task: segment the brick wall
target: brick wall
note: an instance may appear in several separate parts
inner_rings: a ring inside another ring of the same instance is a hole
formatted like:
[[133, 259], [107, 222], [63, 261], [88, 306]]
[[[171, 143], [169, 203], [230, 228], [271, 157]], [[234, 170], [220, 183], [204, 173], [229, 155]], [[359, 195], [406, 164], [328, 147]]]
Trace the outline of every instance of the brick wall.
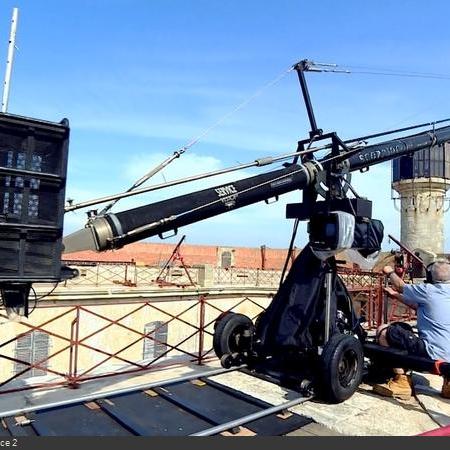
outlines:
[[[181, 247], [180, 252], [186, 265], [205, 264], [221, 267], [221, 252], [228, 251], [232, 252], [232, 266], [242, 268], [261, 268], [278, 270], [282, 268], [287, 254], [287, 249], [258, 248], [242, 247], [226, 247], [183, 244]], [[170, 257], [176, 244], [152, 243], [141, 242], [128, 245], [124, 248], [117, 250], [98, 253], [90, 251], [86, 251], [68, 254], [63, 255], [65, 260], [94, 261], [129, 262], [134, 261], [139, 265], [156, 266], [163, 265]], [[295, 249], [295, 256], [300, 250]]]

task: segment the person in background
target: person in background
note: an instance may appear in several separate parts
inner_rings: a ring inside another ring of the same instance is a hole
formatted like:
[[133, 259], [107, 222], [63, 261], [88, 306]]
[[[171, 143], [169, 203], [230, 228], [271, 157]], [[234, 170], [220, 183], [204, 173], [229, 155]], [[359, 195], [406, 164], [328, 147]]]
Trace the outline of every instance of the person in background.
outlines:
[[[416, 309], [418, 337], [413, 331], [412, 327], [406, 323], [396, 322], [380, 327], [377, 332], [377, 340], [380, 345], [406, 350], [411, 355], [427, 357], [436, 360], [450, 361], [450, 262], [445, 259], [438, 259], [427, 267], [427, 282], [419, 284], [407, 284], [399, 277], [391, 266], [384, 266], [383, 273], [390, 278], [391, 286], [384, 289], [389, 296], [412, 308]], [[408, 400], [411, 396], [412, 392], [411, 377], [402, 369], [394, 369], [394, 377], [386, 383], [374, 385], [373, 390], [376, 394]], [[442, 388], [441, 395], [445, 398], [450, 398], [450, 379], [445, 376]]]

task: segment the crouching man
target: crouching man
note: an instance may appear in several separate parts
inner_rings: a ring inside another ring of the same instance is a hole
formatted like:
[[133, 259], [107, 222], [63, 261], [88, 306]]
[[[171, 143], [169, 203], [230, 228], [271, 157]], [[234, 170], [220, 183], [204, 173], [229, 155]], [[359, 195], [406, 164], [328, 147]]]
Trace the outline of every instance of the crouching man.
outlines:
[[[445, 259], [439, 259], [427, 267], [429, 282], [415, 285], [404, 283], [391, 266], [385, 266], [383, 272], [389, 277], [392, 287], [385, 288], [387, 295], [417, 310], [417, 321], [418, 337], [409, 325], [398, 322], [383, 326], [378, 329], [377, 338], [380, 345], [406, 350], [411, 355], [427, 357], [436, 360], [450, 361], [450, 262]], [[412, 393], [412, 385], [410, 376], [406, 375], [403, 369], [394, 369], [394, 377], [385, 384], [378, 384], [373, 387], [374, 392], [384, 396], [394, 397], [408, 400]], [[450, 398], [450, 378], [444, 378], [441, 395], [445, 398]]]

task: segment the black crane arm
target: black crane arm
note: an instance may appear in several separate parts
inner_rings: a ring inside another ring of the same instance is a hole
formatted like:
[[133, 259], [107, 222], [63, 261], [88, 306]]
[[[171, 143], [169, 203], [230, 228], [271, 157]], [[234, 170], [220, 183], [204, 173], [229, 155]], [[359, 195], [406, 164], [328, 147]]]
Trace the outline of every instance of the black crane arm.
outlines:
[[65, 253], [89, 249], [100, 251], [113, 248], [119, 248], [127, 244], [155, 235], [160, 235], [171, 230], [175, 230], [180, 227], [239, 208], [278, 196], [302, 188], [310, 183], [319, 169], [320, 165], [316, 163], [308, 163], [307, 166], [294, 164], [289, 167], [206, 189], [117, 213], [111, 213], [94, 218], [88, 223], [86, 228], [68, 236], [64, 239]]
[[449, 126], [344, 152], [337, 155], [327, 155], [319, 161], [311, 160], [301, 164], [294, 164], [282, 169], [176, 197], [114, 214], [108, 214], [91, 219], [85, 228], [66, 237], [64, 243], [66, 253], [88, 249], [100, 251], [121, 247], [130, 243], [177, 229], [182, 226], [197, 222], [226, 212], [265, 200], [296, 190], [302, 190], [315, 183], [318, 173], [343, 165], [350, 171], [362, 170], [374, 165], [435, 145], [439, 145], [450, 140], [450, 126]]

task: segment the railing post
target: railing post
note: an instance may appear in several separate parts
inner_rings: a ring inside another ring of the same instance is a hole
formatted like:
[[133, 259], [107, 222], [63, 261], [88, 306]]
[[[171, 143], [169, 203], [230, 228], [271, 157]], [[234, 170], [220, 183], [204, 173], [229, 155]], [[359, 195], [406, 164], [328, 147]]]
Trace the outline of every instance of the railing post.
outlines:
[[136, 262], [133, 261], [134, 275], [134, 284], [137, 288], [138, 279], [137, 268]]
[[383, 278], [379, 277], [378, 283], [377, 308], [377, 327], [378, 327], [383, 324], [384, 308], [383, 287]]
[[203, 356], [204, 350], [204, 335], [205, 317], [205, 313], [206, 305], [205, 298], [202, 294], [199, 297], [199, 338], [198, 355], [197, 364], [202, 365]]
[[72, 321], [71, 326], [70, 348], [69, 359], [69, 372], [67, 377], [68, 379], [68, 385], [73, 388], [77, 388], [77, 379], [78, 357], [79, 335], [80, 309], [78, 305], [76, 308], [76, 318]]
[[96, 272], [96, 279], [95, 286], [98, 287], [99, 275], [99, 269], [100, 265], [101, 264], [97, 263], [96, 268], [97, 269]]

